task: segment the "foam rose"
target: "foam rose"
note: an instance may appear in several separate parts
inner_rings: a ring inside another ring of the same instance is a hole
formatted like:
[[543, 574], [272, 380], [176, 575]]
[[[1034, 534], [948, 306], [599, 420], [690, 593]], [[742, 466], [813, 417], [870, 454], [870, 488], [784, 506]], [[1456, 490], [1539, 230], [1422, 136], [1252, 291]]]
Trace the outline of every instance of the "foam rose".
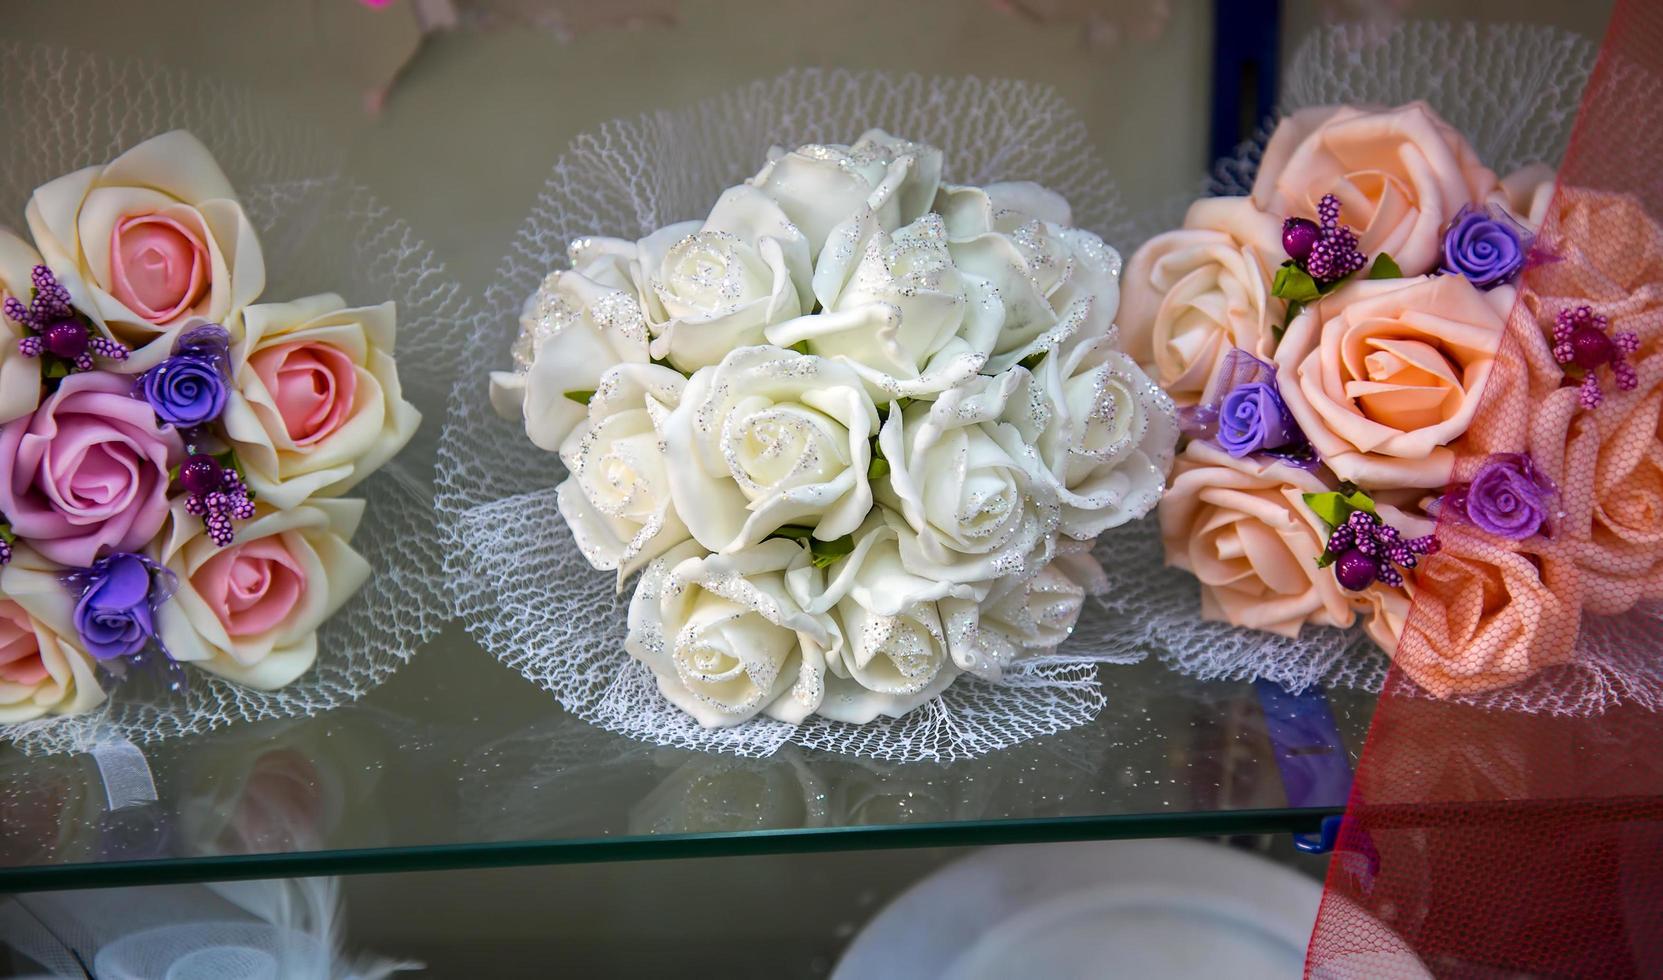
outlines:
[[772, 538], [733, 555], [709, 555], [694, 541], [683, 542], [653, 561], [639, 579], [630, 604], [625, 650], [652, 670], [663, 695], [706, 727], [732, 726], [760, 714], [798, 724], [820, 707], [824, 694], [825, 653], [841, 642], [830, 619], [803, 612], [786, 587], [787, 572], [808, 562], [808, 552], [797, 542]]
[[1332, 570], [1318, 568], [1315, 561], [1325, 547], [1326, 535], [1319, 520], [1303, 503], [1302, 494], [1332, 490], [1314, 473], [1289, 464], [1262, 458], [1237, 459], [1199, 439], [1190, 443], [1175, 463], [1171, 485], [1158, 510], [1167, 564], [1193, 573], [1201, 583], [1202, 618], [1296, 637], [1304, 624], [1350, 627], [1355, 615], [1350, 599], [1337, 583]]
[[1340, 105], [1299, 110], [1279, 123], [1263, 153], [1252, 195], [1254, 205], [1273, 216], [1315, 218], [1317, 205], [1324, 195], [1335, 194], [1341, 205], [1341, 222], [1358, 231], [1361, 251], [1370, 256], [1388, 252], [1408, 276], [1431, 273], [1439, 264], [1442, 230], [1464, 205], [1484, 203], [1500, 185], [1494, 172], [1484, 167], [1462, 134], [1421, 101], [1381, 111]]
[[1355, 281], [1302, 310], [1290, 325], [1275, 353], [1279, 392], [1312, 446], [1338, 477], [1368, 488], [1440, 487], [1449, 481], [1456, 457], [1449, 446], [1466, 431], [1480, 403], [1514, 297], [1511, 286], [1480, 292], [1461, 276]]
[[284, 303], [252, 306], [245, 311], [246, 336], [232, 349], [236, 386], [223, 415], [225, 430], [253, 492], [277, 508], [290, 508], [313, 496], [343, 494], [392, 458], [414, 436], [421, 414], [403, 398], [394, 355], [396, 321], [393, 303], [349, 309], [338, 295], [326, 294]]
[[27, 548], [17, 548], [12, 561], [0, 570], [0, 725], [21, 722], [48, 715], [82, 714], [103, 702], [105, 695], [96, 678], [94, 661], [82, 647], [74, 627], [75, 598], [62, 584], [63, 569]]
[[[0, 313], [0, 425], [26, 415], [37, 406], [41, 392], [40, 376], [41, 364], [39, 358], [26, 358], [19, 353], [17, 343], [26, 333], [23, 327]], [[42, 260], [31, 245], [7, 230], [0, 228], [0, 302], [11, 297], [26, 305], [31, 301], [31, 272]]]
[[33, 413], [0, 426], [0, 512], [6, 515], [17, 535], [51, 561], [86, 568], [104, 551], [139, 551], [147, 546], [168, 515], [169, 469], [183, 459], [183, 445], [173, 427], [159, 427], [149, 404], [132, 396], [132, 379], [103, 372], [71, 374]]
[[37, 187], [25, 210], [30, 231], [47, 264], [69, 292], [76, 308], [90, 317], [101, 331], [135, 350], [118, 369], [132, 374], [149, 368], [170, 354], [174, 333], [192, 319], [203, 319], [235, 329], [236, 315], [264, 289], [265, 273], [260, 244], [229, 182], [208, 150], [193, 135], [178, 129], [144, 141], [108, 163], [83, 169]]
[[173, 524], [174, 531], [163, 543], [159, 558], [177, 577], [178, 590], [161, 608], [158, 625], [163, 643], [175, 659], [256, 689], [275, 691], [307, 672], [318, 656], [318, 630], [369, 579], [370, 566], [349, 544], [364, 511], [363, 500], [321, 498], [288, 510], [266, 511], [241, 528], [233, 544], [221, 550], [200, 529], [200, 522], [185, 521], [180, 503]]
[[875, 128], [861, 135], [853, 145], [808, 144], [789, 151], [771, 150], [769, 162], [747, 182], [774, 200], [806, 237], [812, 259], [819, 256], [833, 228], [864, 207], [871, 209], [882, 228], [891, 231], [915, 221], [931, 207], [941, 177], [942, 155], [938, 148], [893, 137]]
[[1233, 346], [1268, 359], [1275, 346], [1274, 330], [1286, 313], [1286, 303], [1270, 294], [1274, 271], [1283, 259], [1279, 220], [1256, 209], [1249, 198], [1223, 197], [1198, 200], [1188, 210], [1183, 227], [1151, 238], [1132, 255], [1125, 272], [1119, 324], [1126, 351], [1157, 380], [1180, 406], [1210, 402], [1219, 394], [1213, 388], [1221, 360]]
[[1516, 545], [1445, 524], [1440, 530], [1441, 551], [1423, 559], [1414, 576], [1414, 603], [1393, 656], [1394, 663], [1418, 684], [1436, 697], [1479, 693], [1511, 685], [1541, 668], [1570, 661], [1578, 632], [1582, 581], [1575, 564], [1553, 550], [1524, 551]]

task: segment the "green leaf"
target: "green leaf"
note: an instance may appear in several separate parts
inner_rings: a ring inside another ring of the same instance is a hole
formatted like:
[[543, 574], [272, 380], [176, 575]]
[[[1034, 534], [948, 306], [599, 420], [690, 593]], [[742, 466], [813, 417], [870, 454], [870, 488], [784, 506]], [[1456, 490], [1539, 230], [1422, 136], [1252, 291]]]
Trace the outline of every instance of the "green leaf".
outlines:
[[1315, 558], [1316, 565], [1319, 569], [1329, 567], [1337, 560], [1336, 556], [1325, 550]]
[[1029, 355], [1018, 362], [1021, 367], [1031, 372], [1035, 370], [1043, 361], [1048, 352], [1040, 351]]
[[817, 568], [825, 568], [851, 553], [854, 548], [854, 538], [852, 533], [830, 541], [815, 539], [810, 541], [811, 563]]
[[55, 357], [46, 362], [43, 368], [43, 377], [49, 380], [58, 380], [68, 377], [71, 372], [69, 363]]
[[868, 479], [874, 481], [886, 477], [890, 471], [890, 466], [885, 458], [875, 452], [870, 461], [867, 473]]
[[1353, 490], [1349, 493], [1339, 492], [1305, 493], [1302, 498], [1307, 507], [1331, 530], [1346, 522], [1352, 513], [1360, 510], [1377, 516], [1374, 502], [1367, 494], [1359, 490]]
[[1350, 279], [1352, 274], [1348, 273], [1347, 275], [1334, 280], [1327, 281], [1318, 285], [1318, 290], [1321, 295], [1326, 295], [1336, 290]]
[[9, 524], [10, 523], [0, 522], [0, 539], [9, 544], [15, 543], [16, 537]]
[[1321, 291], [1317, 283], [1305, 270], [1301, 269], [1290, 260], [1278, 268], [1273, 281], [1272, 294], [1278, 297], [1301, 303], [1313, 302], [1321, 297]]
[[1287, 312], [1283, 324], [1272, 324], [1273, 338], [1279, 342], [1294, 320], [1303, 309], [1304, 304], [1296, 300], [1289, 300], [1287, 304]]
[[1368, 272], [1367, 279], [1372, 280], [1402, 278], [1402, 269], [1388, 253], [1381, 252], [1376, 257]]
[[564, 392], [564, 397], [570, 400], [583, 405], [588, 405], [590, 401], [596, 392], [595, 390], [575, 390]]
[[798, 353], [806, 355], [812, 354], [809, 347], [809, 343], [806, 339], [790, 345], [789, 349]]
[[768, 538], [781, 538], [790, 540], [807, 541], [812, 538], [814, 528], [800, 525], [783, 525], [770, 534]]
[[1373, 515], [1378, 516], [1373, 500], [1367, 494], [1360, 490], [1356, 490], [1343, 499], [1351, 511], [1361, 510]]

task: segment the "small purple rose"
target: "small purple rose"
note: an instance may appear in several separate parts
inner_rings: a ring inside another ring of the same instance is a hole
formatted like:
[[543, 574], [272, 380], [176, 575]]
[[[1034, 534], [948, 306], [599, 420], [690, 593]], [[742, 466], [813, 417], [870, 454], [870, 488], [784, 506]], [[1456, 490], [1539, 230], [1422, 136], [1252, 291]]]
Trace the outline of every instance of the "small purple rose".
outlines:
[[155, 635], [153, 607], [156, 603], [157, 584], [153, 564], [137, 554], [119, 553], [102, 559], [90, 568], [76, 574], [72, 579], [81, 589], [74, 611], [74, 623], [87, 652], [100, 662], [133, 655], [143, 650]]
[[1301, 439], [1299, 431], [1273, 382], [1260, 381], [1237, 385], [1226, 394], [1220, 405], [1218, 419], [1218, 443], [1232, 457], [1241, 458], [1256, 452], [1284, 447]]
[[138, 382], [139, 393], [151, 406], [160, 421], [183, 428], [195, 427], [212, 422], [222, 414], [227, 403], [229, 366], [228, 359], [229, 335], [221, 326], [210, 324], [188, 330], [175, 346], [174, 354], [143, 375]]
[[1526, 254], [1525, 236], [1513, 222], [1497, 209], [1483, 210], [1468, 205], [1461, 210], [1445, 233], [1443, 244], [1443, 272], [1465, 277], [1476, 287], [1487, 290], [1511, 280], [1524, 265]]
[[1458, 499], [1469, 520], [1483, 530], [1503, 538], [1522, 540], [1537, 534], [1546, 522], [1551, 488], [1536, 470], [1528, 455], [1508, 453], [1491, 456], [1480, 468]]

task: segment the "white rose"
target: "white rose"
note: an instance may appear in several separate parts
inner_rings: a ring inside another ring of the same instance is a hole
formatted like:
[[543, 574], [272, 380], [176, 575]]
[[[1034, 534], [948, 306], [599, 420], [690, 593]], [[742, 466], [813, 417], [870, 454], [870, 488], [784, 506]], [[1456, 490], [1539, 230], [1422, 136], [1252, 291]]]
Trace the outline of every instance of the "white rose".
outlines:
[[1004, 420], [1007, 410], [1031, 410], [1033, 399], [1027, 371], [1017, 368], [995, 378], [984, 377], [945, 392], [933, 403], [916, 402], [900, 410], [892, 406], [879, 433], [879, 445], [890, 471], [878, 498], [896, 512], [909, 530], [901, 535], [900, 552], [909, 569], [923, 576], [961, 583], [986, 582], [1027, 569], [1054, 525], [1054, 504], [1045, 485], [1032, 479], [1040, 466], [1018, 427]]
[[996, 281], [955, 266], [940, 216], [932, 212], [890, 235], [873, 212], [864, 209], [836, 228], [816, 267], [812, 286], [824, 312], [771, 326], [765, 331], [769, 343], [784, 347], [804, 345], [810, 353], [838, 360], [855, 370], [877, 398], [925, 397], [966, 382], [985, 367], [1006, 316]]
[[[9, 317], [0, 314], [0, 425], [31, 413], [37, 406], [41, 390], [39, 358], [24, 357], [19, 353], [18, 343], [26, 334], [25, 329]], [[33, 269], [42, 259], [29, 243], [0, 227], [0, 302], [12, 297], [26, 306], [31, 299]]]
[[733, 555], [707, 555], [695, 541], [683, 542], [649, 564], [639, 580], [629, 608], [626, 650], [653, 671], [663, 695], [708, 728], [735, 725], [761, 713], [789, 723], [800, 723], [819, 707], [824, 693], [825, 653], [839, 643], [833, 623], [800, 610], [785, 586], [787, 571], [808, 561], [808, 552], [796, 542], [773, 538]]
[[834, 720], [863, 724], [881, 715], [898, 717], [949, 687], [958, 672], [949, 658], [937, 600], [951, 596], [974, 602], [972, 587], [923, 578], [907, 570], [902, 559], [897, 531], [881, 513], [875, 513], [857, 534], [854, 552], [829, 567], [829, 581], [823, 589], [800, 568], [788, 573], [792, 593], [802, 607], [815, 611], [829, 610], [841, 628], [842, 644], [827, 654], [826, 694], [818, 713]]
[[490, 397], [496, 411], [508, 419], [523, 415], [527, 437], [540, 448], [555, 453], [570, 432], [587, 414], [583, 399], [595, 389], [603, 372], [620, 363], [649, 363], [649, 335], [631, 268], [637, 265], [635, 245], [612, 239], [583, 239], [571, 245], [574, 269], [551, 273], [526, 301], [520, 319], [521, 332], [513, 350], [515, 370], [490, 373]]
[[599, 570], [617, 570], [620, 582], [653, 558], [688, 538], [688, 531], [672, 507], [661, 431], [670, 411], [678, 404], [687, 381], [674, 370], [651, 364], [621, 364], [606, 371], [588, 405], [588, 417], [567, 437], [560, 454], [570, 474], [557, 488], [558, 506], [584, 556]]
[[244, 311], [245, 335], [233, 348], [234, 388], [223, 415], [224, 428], [252, 490], [276, 508], [290, 508], [312, 497], [343, 494], [385, 463], [409, 442], [420, 422], [420, 412], [403, 398], [395, 358], [396, 320], [394, 303], [349, 309], [338, 295], [326, 294], [285, 303], [253, 305]]
[[264, 289], [265, 275], [260, 244], [229, 182], [209, 152], [192, 134], [178, 129], [142, 142], [107, 164], [86, 168], [37, 187], [25, 210], [30, 231], [48, 266], [69, 292], [76, 308], [90, 317], [103, 333], [132, 347], [135, 353], [118, 369], [127, 372], [144, 371], [170, 354], [174, 333], [193, 318], [223, 324], [235, 334], [235, 316]]
[[47, 715], [82, 714], [103, 702], [105, 695], [97, 679], [95, 661], [83, 650], [74, 623], [75, 596], [63, 585], [64, 570], [26, 547], [15, 546], [12, 561], [0, 569], [0, 724], [23, 722]]
[[978, 603], [954, 598], [942, 599], [939, 605], [947, 634], [949, 652], [959, 669], [997, 680], [1005, 667], [1024, 657], [1054, 649], [1071, 635], [1083, 607], [1085, 596], [1107, 591], [1106, 575], [1090, 554], [1090, 543], [1065, 539], [1057, 543], [1056, 557], [1033, 575], [1007, 577], [996, 582], [984, 600]]
[[[995, 373], [1032, 355], [1066, 344], [1086, 343], [1108, 332], [1119, 305], [1120, 254], [1095, 234], [1071, 226], [1071, 210], [1063, 197], [1032, 182], [1007, 182], [978, 187], [948, 186], [937, 196], [955, 259], [962, 267], [979, 268], [996, 256], [1002, 265], [1007, 255], [1014, 253], [1024, 274], [1024, 282], [1001, 286], [1008, 314], [987, 370]], [[1052, 316], [1031, 312], [1035, 295]]]
[[871, 508], [872, 494], [868, 479], [870, 439], [879, 424], [875, 406], [852, 370], [831, 361], [778, 348], [754, 347], [735, 350], [718, 365], [697, 371], [664, 427], [670, 490], [677, 514], [707, 551], [728, 552], [754, 545], [787, 524], [809, 527], [817, 540], [833, 540], [856, 530]]
[[1490, 193], [1487, 203], [1501, 205], [1532, 234], [1538, 233], [1544, 220], [1556, 187], [1557, 173], [1550, 165], [1532, 162], [1501, 178], [1498, 188]]
[[288, 510], [266, 510], [239, 530], [232, 546], [221, 549], [182, 516], [183, 503], [175, 505], [174, 533], [164, 541], [159, 560], [177, 576], [177, 592], [161, 609], [158, 626], [162, 641], [173, 658], [257, 689], [273, 690], [287, 685], [309, 669], [317, 657], [317, 631], [368, 579], [371, 567], [348, 543], [361, 519], [365, 502], [354, 499], [318, 499]]
[[644, 305], [652, 332], [651, 355], [687, 373], [717, 362], [735, 348], [762, 344], [766, 326], [802, 315], [813, 307], [808, 241], [772, 199], [752, 186], [737, 186], [725, 192], [702, 224], [689, 222], [671, 226], [639, 242]]
[[[1060, 531], [1075, 538], [1090, 539], [1108, 529], [1146, 515], [1159, 501], [1174, 454], [1178, 431], [1175, 408], [1170, 397], [1150, 379], [1129, 356], [1116, 350], [1113, 331], [1093, 342], [1048, 354], [1034, 370], [1034, 382], [1043, 396], [1046, 422], [1034, 441], [1047, 480], [1061, 505]], [[1033, 429], [1024, 422], [1019, 426], [1032, 435]]]
[[747, 182], [778, 202], [785, 214], [806, 235], [812, 257], [818, 257], [832, 229], [862, 207], [871, 208], [884, 229], [894, 230], [915, 220], [930, 209], [940, 180], [942, 155], [936, 148], [895, 138], [876, 128], [862, 135], [853, 145], [809, 144], [788, 152], [771, 150], [769, 162]]

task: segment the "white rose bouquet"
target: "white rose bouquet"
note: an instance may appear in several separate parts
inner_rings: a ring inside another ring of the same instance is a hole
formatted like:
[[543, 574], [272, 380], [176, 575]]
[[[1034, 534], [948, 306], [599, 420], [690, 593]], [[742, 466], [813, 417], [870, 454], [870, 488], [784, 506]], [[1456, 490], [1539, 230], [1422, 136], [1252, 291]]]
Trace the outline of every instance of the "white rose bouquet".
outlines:
[[814, 715], [854, 724], [910, 712], [968, 673], [995, 680], [1015, 661], [1052, 650], [1070, 634], [1087, 595], [1103, 581], [1088, 545], [1097, 534], [1148, 514], [1162, 494], [1177, 435], [1174, 403], [1121, 349], [1115, 324], [1121, 257], [1096, 235], [1073, 226], [1065, 199], [1033, 183], [943, 184], [941, 151], [872, 129], [850, 145], [813, 144], [773, 152], [756, 176], [720, 194], [706, 218], [668, 226], [637, 241], [585, 237], [570, 244], [571, 268], [551, 273], [524, 305], [513, 370], [492, 374], [491, 398], [500, 413], [521, 418], [532, 443], [561, 457], [568, 474], [557, 490], [559, 510], [589, 564], [637, 580], [628, 612], [627, 652], [650, 668], [663, 695], [709, 729], [762, 716], [797, 725]]

